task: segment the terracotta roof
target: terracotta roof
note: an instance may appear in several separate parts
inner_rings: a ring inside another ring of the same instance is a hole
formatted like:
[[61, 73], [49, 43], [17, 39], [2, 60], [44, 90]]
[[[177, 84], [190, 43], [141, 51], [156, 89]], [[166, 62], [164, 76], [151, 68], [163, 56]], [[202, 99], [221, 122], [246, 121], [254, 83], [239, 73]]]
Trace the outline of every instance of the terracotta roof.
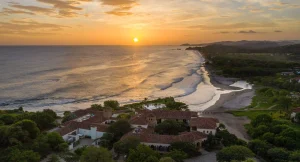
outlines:
[[97, 131], [101, 132], [105, 132], [108, 126], [103, 124], [95, 124], [84, 121], [82, 122], [72, 121], [68, 123], [69, 124], [63, 127], [56, 131], [62, 136], [65, 135], [76, 130], [80, 128], [83, 129], [91, 130], [90, 129], [91, 126], [96, 127], [97, 127]]
[[192, 118], [190, 122], [190, 126], [192, 127], [196, 127], [202, 129], [216, 129], [217, 127], [217, 123], [219, 123], [219, 120], [215, 118], [209, 118], [200, 117], [196, 118]]
[[298, 108], [296, 108], [292, 110], [292, 112], [299, 113], [300, 111], [300, 107]]
[[134, 137], [138, 138], [141, 142], [148, 143], [153, 143], [170, 144], [174, 142], [194, 142], [201, 139], [205, 139], [207, 136], [206, 134], [199, 132], [186, 132], [179, 135], [164, 135], [154, 134], [148, 131], [147, 130], [147, 129], [140, 128], [140, 131], [137, 133], [133, 131], [130, 132], [123, 136], [121, 140], [125, 139], [129, 137]]
[[146, 115], [142, 114], [138, 114], [138, 115], [133, 116], [129, 121], [130, 124], [139, 125], [147, 125], [148, 123], [146, 119]]
[[185, 120], [189, 120], [193, 117], [197, 117], [197, 112], [186, 111], [172, 110], [162, 110], [156, 109], [158, 110], [151, 110], [153, 111], [147, 110], [142, 110], [138, 111], [138, 115], [133, 116], [129, 121], [130, 124], [141, 125], [147, 125], [148, 123], [146, 119], [147, 117], [151, 117], [155, 116], [157, 120], [158, 119], [174, 119]]
[[[103, 112], [89, 108], [90, 109], [78, 110], [72, 113], [78, 117], [70, 121], [63, 123], [62, 128], [57, 131], [59, 133], [62, 135], [68, 134], [69, 133], [79, 128], [86, 129], [90, 129], [90, 125], [97, 126], [97, 131], [104, 132], [108, 126], [101, 124], [102, 123], [107, 120], [107, 119], [103, 117]], [[91, 115], [91, 117], [87, 119], [80, 122], [76, 120], [78, 120], [78, 118], [82, 117], [89, 114]]]
[[197, 112], [186, 111], [174, 110], [162, 110], [156, 109], [158, 110], [152, 110], [151, 112], [155, 115], [157, 119], [179, 119], [183, 120], [184, 119], [189, 120], [193, 117], [197, 117]]

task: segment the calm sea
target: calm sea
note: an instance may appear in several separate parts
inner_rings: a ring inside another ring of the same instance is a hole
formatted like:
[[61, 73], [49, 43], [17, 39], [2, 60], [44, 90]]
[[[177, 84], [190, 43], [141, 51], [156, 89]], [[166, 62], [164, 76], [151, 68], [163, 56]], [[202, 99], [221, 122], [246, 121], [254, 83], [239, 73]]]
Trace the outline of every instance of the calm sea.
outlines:
[[[101, 103], [105, 100], [110, 99], [116, 99], [123, 103], [133, 102], [148, 98], [150, 99], [160, 97], [169, 96], [180, 97], [189, 95], [193, 93], [202, 79], [199, 70], [203, 59], [198, 53], [191, 51], [185, 51], [184, 47], [170, 46], [72, 46], [11, 46], [7, 47], [3, 46], [0, 49], [0, 109], [9, 109], [21, 106], [28, 110], [34, 111], [46, 108], [51, 108], [57, 111], [71, 110], [83, 108], [87, 108], [90, 104]], [[181, 47], [183, 50], [176, 50]]]

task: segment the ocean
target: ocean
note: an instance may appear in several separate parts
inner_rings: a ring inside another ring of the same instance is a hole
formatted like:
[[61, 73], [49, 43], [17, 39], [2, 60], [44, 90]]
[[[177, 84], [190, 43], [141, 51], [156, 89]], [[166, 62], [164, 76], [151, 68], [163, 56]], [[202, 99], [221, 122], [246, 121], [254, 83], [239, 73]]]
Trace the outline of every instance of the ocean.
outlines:
[[141, 101], [145, 98], [152, 99], [163, 97], [173, 96], [178, 100], [186, 102], [195, 108], [200, 107], [205, 108], [205, 104], [210, 102], [217, 94], [224, 93], [223, 91], [219, 93], [217, 88], [212, 86], [206, 78], [205, 82], [205, 69], [200, 66], [204, 63], [204, 59], [199, 52], [191, 51], [186, 51], [184, 47], [172, 46], [0, 46], [0, 109], [11, 109], [23, 106], [25, 110], [32, 111], [36, 111], [48, 108], [52, 109], [58, 112], [88, 108], [91, 104], [102, 103], [106, 100], [113, 99], [117, 100], [122, 104]]

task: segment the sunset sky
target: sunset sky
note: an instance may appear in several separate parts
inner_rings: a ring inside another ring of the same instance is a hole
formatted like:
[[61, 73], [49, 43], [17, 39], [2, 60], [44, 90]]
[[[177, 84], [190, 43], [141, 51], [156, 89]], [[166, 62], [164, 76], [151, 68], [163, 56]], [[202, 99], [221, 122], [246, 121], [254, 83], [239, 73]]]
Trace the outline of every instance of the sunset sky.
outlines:
[[300, 0], [0, 0], [0, 44], [5, 45], [79, 45], [130, 45], [135, 44], [133, 40], [136, 36], [139, 40], [138, 44], [145, 45], [170, 45], [186, 43], [201, 43], [226, 40], [291, 40], [300, 39]]

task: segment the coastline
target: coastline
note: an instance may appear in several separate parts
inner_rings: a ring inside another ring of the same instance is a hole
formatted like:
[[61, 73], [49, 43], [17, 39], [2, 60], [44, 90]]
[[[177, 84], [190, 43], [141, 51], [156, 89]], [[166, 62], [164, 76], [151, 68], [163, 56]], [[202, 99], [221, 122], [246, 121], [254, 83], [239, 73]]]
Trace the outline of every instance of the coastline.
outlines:
[[231, 86], [235, 82], [239, 79], [237, 78], [228, 78], [216, 75], [212, 69], [213, 67], [205, 66], [207, 73], [208, 71], [211, 84], [216, 87], [225, 90], [236, 90], [229, 93], [221, 94], [219, 99], [217, 100], [215, 104], [204, 110], [201, 116], [208, 117], [213, 117], [219, 119], [220, 122], [223, 123], [229, 132], [236, 135], [239, 138], [244, 140], [248, 142], [251, 139], [246, 130], [244, 126], [245, 124], [249, 124], [250, 120], [246, 117], [237, 117], [227, 112], [227, 111], [240, 109], [247, 106], [251, 104], [252, 99], [255, 94], [255, 90], [252, 86], [252, 89], [243, 89]]

